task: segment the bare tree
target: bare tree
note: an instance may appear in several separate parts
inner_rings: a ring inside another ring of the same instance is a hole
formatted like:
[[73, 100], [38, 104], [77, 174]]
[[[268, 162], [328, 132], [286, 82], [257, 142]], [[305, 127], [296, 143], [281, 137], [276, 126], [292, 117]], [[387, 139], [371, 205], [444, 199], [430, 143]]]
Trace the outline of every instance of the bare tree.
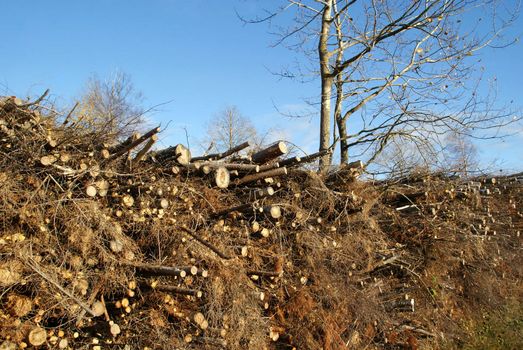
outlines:
[[420, 171], [420, 169], [440, 170], [440, 162], [438, 158], [434, 158], [435, 153], [432, 144], [420, 144], [412, 142], [408, 139], [396, 138], [391, 140], [387, 148], [375, 157], [374, 162], [367, 168], [367, 172], [374, 177], [381, 178], [385, 177], [390, 178], [401, 178]]
[[[349, 149], [354, 149], [353, 156], [365, 155], [372, 162], [393, 138], [408, 138], [415, 143], [430, 143], [451, 129], [478, 137], [491, 137], [478, 131], [493, 130], [513, 121], [509, 113], [493, 108], [492, 101], [480, 99], [476, 86], [470, 86], [470, 78], [477, 62], [475, 56], [479, 49], [494, 45], [504, 29], [514, 21], [518, 5], [508, 9], [503, 1], [443, 0], [288, 0], [282, 7], [250, 22], [276, 22], [280, 14], [292, 12], [293, 25], [281, 27], [276, 45], [285, 45], [312, 59], [321, 82], [321, 93], [319, 99], [320, 118], [319, 149], [325, 150], [340, 141], [342, 163], [349, 161]], [[320, 169], [325, 171], [331, 163], [330, 155], [321, 158]], [[339, 135], [332, 143], [330, 137], [334, 119]]]
[[108, 79], [103, 80], [94, 75], [89, 78], [80, 97], [78, 106], [75, 110], [76, 114], [77, 122], [83, 124], [87, 129], [97, 130], [99, 134], [104, 134], [115, 139], [124, 138], [141, 129], [145, 122], [144, 115], [145, 112], [141, 105], [143, 99], [141, 93], [135, 88], [129, 75], [122, 72], [116, 72]]
[[467, 176], [473, 171], [478, 170], [479, 166], [477, 158], [477, 148], [472, 142], [470, 138], [463, 134], [458, 132], [451, 132], [445, 139], [446, 144], [445, 161], [449, 170], [460, 175]]
[[237, 145], [247, 141], [257, 144], [260, 142], [260, 138], [255, 127], [247, 117], [243, 116], [236, 106], [228, 106], [208, 122], [206, 136], [204, 142], [209, 146], [208, 151], [215, 150], [221, 152], [232, 148]]

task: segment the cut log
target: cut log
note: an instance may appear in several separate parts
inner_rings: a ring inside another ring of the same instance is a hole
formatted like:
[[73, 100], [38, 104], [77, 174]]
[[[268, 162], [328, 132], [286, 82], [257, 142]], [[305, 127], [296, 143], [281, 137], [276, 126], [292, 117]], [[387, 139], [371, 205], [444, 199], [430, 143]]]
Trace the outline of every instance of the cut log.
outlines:
[[109, 243], [110, 249], [115, 253], [119, 253], [123, 251], [123, 244], [120, 240], [114, 239], [116, 240], [111, 240]]
[[97, 193], [97, 191], [96, 187], [92, 185], [88, 185], [85, 190], [87, 195], [87, 196], [91, 197], [95, 197]]
[[236, 185], [241, 185], [249, 183], [254, 182], [261, 179], [279, 176], [285, 175], [287, 174], [287, 170], [284, 166], [283, 168], [278, 168], [264, 172], [248, 175], [234, 181]]
[[158, 151], [154, 157], [160, 162], [168, 161], [173, 160], [182, 165], [188, 165], [191, 160], [191, 154], [190, 150], [183, 145], [178, 143], [178, 145], [170, 147], [166, 149]]
[[232, 163], [210, 162], [206, 162], [202, 164], [212, 167], [210, 168], [224, 167], [228, 170], [236, 170], [244, 172], [259, 172], [260, 170], [260, 166], [258, 165], [252, 164]]
[[223, 189], [228, 187], [230, 183], [230, 175], [228, 170], [224, 167], [219, 167], [213, 171], [213, 174], [214, 182], [218, 188], [222, 188]]
[[106, 311], [105, 308], [104, 304], [100, 301], [97, 301], [92, 304], [91, 309], [93, 312], [95, 317], [101, 316], [104, 315], [105, 311]]
[[280, 141], [271, 146], [252, 155], [252, 162], [259, 164], [263, 164], [269, 161], [287, 153], [288, 151], [286, 144], [282, 141]]
[[248, 255], [248, 247], [246, 246], [235, 246], [233, 248], [236, 254], [240, 256], [245, 257]]
[[0, 101], [0, 108], [3, 108], [5, 112], [10, 112], [15, 109], [18, 108], [23, 105], [23, 101], [19, 98], [15, 96], [7, 96], [9, 97], [2, 98]]
[[130, 195], [124, 195], [122, 198], [122, 204], [127, 207], [132, 207], [134, 204], [134, 198]]
[[286, 159], [279, 162], [280, 166], [291, 167], [300, 164], [308, 163], [313, 161], [331, 152], [328, 150], [322, 150], [324, 151], [317, 152], [306, 156], [300, 157], [299, 156]]
[[273, 277], [280, 277], [283, 273], [283, 271], [280, 272], [276, 271], [266, 271], [252, 270], [248, 270], [247, 269], [246, 274], [251, 276], [256, 275], [254, 276]]
[[270, 196], [272, 196], [274, 193], [275, 192], [273, 188], [269, 186], [270, 187], [268, 187], [261, 189], [257, 189], [255, 192], [255, 199], [257, 200]]
[[205, 164], [200, 167], [200, 172], [205, 175], [207, 175], [211, 173], [212, 169], [209, 165], [205, 165]]
[[47, 335], [46, 330], [40, 327], [35, 327], [29, 332], [28, 336], [28, 340], [31, 345], [35, 346], [39, 346], [45, 343], [46, 341]]
[[110, 325], [110, 333], [115, 337], [122, 332], [118, 324], [114, 323], [113, 323], [111, 324]]
[[197, 298], [201, 298], [203, 294], [202, 291], [198, 290], [180, 287], [168, 285], [157, 285], [153, 288], [160, 291], [172, 293], [177, 294], [193, 296]]
[[57, 148], [58, 142], [50, 137], [48, 137], [48, 141], [45, 147], [47, 148], [45, 149], [54, 149], [56, 146]]
[[277, 168], [281, 167], [279, 162], [275, 162], [273, 163], [267, 164], [260, 166], [259, 171], [263, 172]]
[[66, 163], [70, 161], [71, 157], [69, 153], [61, 153], [60, 156], [60, 160], [62, 163]]
[[263, 207], [263, 213], [269, 217], [273, 219], [279, 219], [281, 216], [281, 209], [280, 207], [275, 205], [270, 205], [272, 206], [267, 206]]
[[110, 156], [110, 152], [109, 150], [104, 148], [100, 151], [100, 155], [101, 155], [103, 159], [108, 159]]
[[220, 153], [211, 154], [204, 156], [196, 157], [192, 160], [195, 161], [216, 160], [222, 159], [233, 154], [238, 152], [250, 146], [250, 143], [247, 141], [230, 149], [224, 152]]
[[173, 267], [167, 266], [158, 265], [138, 264], [128, 264], [135, 268], [138, 275], [147, 276], [174, 276], [184, 278], [187, 274], [184, 268]]
[[272, 326], [270, 329], [269, 336], [271, 340], [275, 342], [276, 341], [278, 340], [280, 335], [278, 331], [277, 330], [273, 330]]
[[197, 313], [194, 313], [192, 317], [191, 317], [194, 322], [199, 325], [205, 321], [205, 319], [204, 315], [200, 312], [195, 312]]
[[129, 151], [158, 133], [161, 128], [157, 127], [152, 129], [145, 134], [141, 136], [134, 140], [134, 138], [132, 137], [128, 139], [121, 144], [115, 147], [111, 152], [112, 153], [108, 160], [112, 160], [120, 156]]
[[189, 274], [193, 275], [197, 275], [198, 273], [198, 268], [195, 266], [189, 266], [185, 267], [181, 267], [180, 269], [184, 271]]
[[163, 199], [159, 199], [157, 202], [158, 207], [163, 209], [167, 209], [169, 206], [169, 201], [167, 199], [161, 198]]
[[257, 208], [256, 207], [257, 202], [252, 202], [254, 203], [247, 203], [228, 208], [224, 209], [213, 214], [213, 217], [219, 217], [227, 215], [230, 213], [234, 212], [238, 212], [244, 214], [251, 215], [255, 212]]
[[47, 156], [42, 156], [40, 159], [40, 163], [45, 166], [48, 166], [54, 163], [59, 159], [53, 155], [45, 155]]
[[192, 163], [185, 165], [185, 169], [186, 168], [193, 171], [199, 171], [202, 165], [203, 164], [199, 162], [196, 162]]
[[156, 134], [152, 136], [151, 137], [145, 145], [137, 154], [133, 160], [135, 163], [139, 162], [143, 160], [145, 156], [150, 150], [158, 139], [158, 135]]
[[107, 195], [110, 185], [108, 181], [102, 179], [95, 182], [95, 186], [98, 191], [98, 194], [103, 197]]
[[253, 231], [252, 236], [252, 237], [257, 238], [266, 238], [270, 236], [271, 231], [267, 228], [264, 227], [256, 231]]
[[67, 338], [63, 338], [62, 340], [61, 338], [58, 344], [58, 348], [60, 349], [64, 349], [68, 348], [68, 340]]
[[[8, 340], [4, 340], [1, 344], [0, 342], [0, 350], [15, 350], [19, 349], [18, 345], [15, 343]], [[2, 107], [1, 102], [0, 100], [0, 108]]]

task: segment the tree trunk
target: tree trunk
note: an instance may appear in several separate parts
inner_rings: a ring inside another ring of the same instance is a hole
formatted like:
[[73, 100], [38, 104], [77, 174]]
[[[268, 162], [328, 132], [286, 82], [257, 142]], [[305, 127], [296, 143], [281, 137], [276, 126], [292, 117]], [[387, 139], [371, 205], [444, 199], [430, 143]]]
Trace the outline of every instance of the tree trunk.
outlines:
[[[321, 86], [321, 99], [320, 122], [320, 140], [319, 151], [323, 151], [328, 149], [330, 145], [330, 126], [332, 85], [333, 81], [329, 66], [329, 58], [328, 41], [330, 32], [332, 5], [332, 0], [327, 0], [323, 9], [321, 31], [319, 41], [318, 49], [320, 64]], [[331, 164], [331, 157], [330, 153], [327, 153], [320, 158], [319, 167], [319, 172], [326, 172]]]
[[[337, 128], [339, 132], [340, 146], [340, 164], [342, 165], [348, 163], [348, 154], [347, 139], [346, 121], [343, 117], [342, 112], [342, 104], [344, 99], [344, 95], [343, 91], [344, 87], [344, 76], [343, 71], [339, 71], [335, 78], [336, 96], [334, 115], [334, 119], [337, 125]], [[344, 36], [341, 27], [342, 27], [340, 18], [338, 16], [335, 21], [336, 36], [338, 49], [337, 48], [336, 67], [340, 67], [343, 63], [344, 51]], [[334, 11], [337, 12], [336, 3], [334, 3]], [[334, 129], [336, 129], [335, 125]]]
[[341, 114], [339, 120], [337, 117], [337, 122], [338, 126], [340, 141], [340, 163], [343, 164], [347, 164], [349, 159], [348, 158], [348, 144], [346, 136], [347, 136], [347, 130], [345, 121], [341, 118]]

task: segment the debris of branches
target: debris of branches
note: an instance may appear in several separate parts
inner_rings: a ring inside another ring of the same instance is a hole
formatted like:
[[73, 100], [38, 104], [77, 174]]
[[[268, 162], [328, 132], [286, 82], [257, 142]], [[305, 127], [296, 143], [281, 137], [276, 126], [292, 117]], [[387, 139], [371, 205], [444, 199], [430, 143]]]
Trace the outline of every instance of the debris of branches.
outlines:
[[38, 103], [8, 97], [0, 99], [0, 330], [1, 348], [47, 347], [52, 348], [126, 348], [258, 349], [379, 348], [388, 344], [397, 349], [416, 341], [434, 349], [464, 336], [461, 321], [477, 322], [473, 310], [499, 308], [507, 299], [523, 300], [520, 233], [523, 228], [523, 200], [520, 176], [470, 181], [426, 175], [423, 181], [389, 182], [357, 181], [363, 165], [358, 162], [323, 176], [303, 169], [287, 170], [323, 156], [324, 152], [281, 160], [288, 150], [282, 141], [239, 161], [235, 153], [248, 147], [246, 142], [223, 153], [193, 158], [187, 146], [179, 145], [160, 150], [151, 150], [160, 129], [155, 128], [141, 136], [135, 135], [117, 145], [78, 124], [63, 123], [59, 115], [40, 108]]

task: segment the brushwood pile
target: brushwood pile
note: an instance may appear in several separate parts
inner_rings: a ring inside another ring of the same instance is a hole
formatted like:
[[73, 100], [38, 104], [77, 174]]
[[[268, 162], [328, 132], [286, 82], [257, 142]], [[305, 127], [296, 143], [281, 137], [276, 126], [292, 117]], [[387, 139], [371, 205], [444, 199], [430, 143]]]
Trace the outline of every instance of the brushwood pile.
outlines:
[[182, 144], [158, 150], [159, 128], [118, 138], [86, 126], [82, 119], [47, 108], [39, 101], [24, 101], [14, 97], [0, 97], [0, 349], [435, 349], [457, 348], [483, 341], [484, 329], [494, 329], [501, 316], [517, 313], [494, 341], [501, 348], [522, 348], [522, 286], [523, 175], [462, 179], [421, 171], [405, 177], [380, 181], [358, 179], [363, 170], [360, 161], [320, 175], [306, 167], [325, 153], [290, 157], [283, 141], [260, 150], [251, 150], [248, 141], [223, 153], [195, 156]]

